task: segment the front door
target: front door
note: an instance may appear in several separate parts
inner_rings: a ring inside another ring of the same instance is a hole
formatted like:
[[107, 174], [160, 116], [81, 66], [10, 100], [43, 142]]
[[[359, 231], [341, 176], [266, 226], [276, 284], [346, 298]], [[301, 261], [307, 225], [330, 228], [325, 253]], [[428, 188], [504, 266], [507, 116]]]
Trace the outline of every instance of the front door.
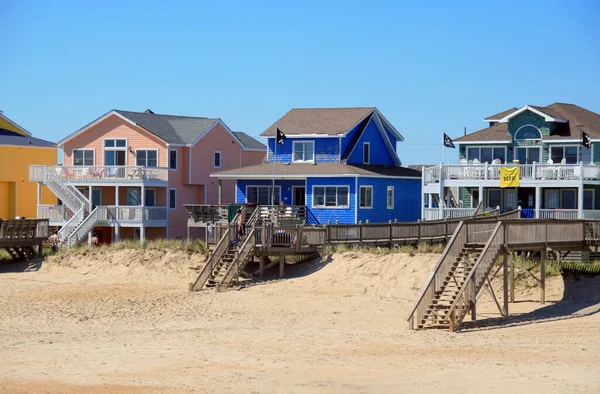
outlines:
[[292, 205], [299, 205], [303, 206], [306, 204], [305, 199], [305, 187], [303, 186], [294, 186], [293, 189], [293, 196]]
[[100, 188], [92, 188], [92, 195], [91, 200], [93, 208], [94, 207], [101, 205], [102, 205], [102, 189]]
[[136, 188], [128, 188], [127, 191], [127, 205], [130, 206], [137, 206], [141, 205], [140, 202], [140, 196], [139, 194], [140, 190]]

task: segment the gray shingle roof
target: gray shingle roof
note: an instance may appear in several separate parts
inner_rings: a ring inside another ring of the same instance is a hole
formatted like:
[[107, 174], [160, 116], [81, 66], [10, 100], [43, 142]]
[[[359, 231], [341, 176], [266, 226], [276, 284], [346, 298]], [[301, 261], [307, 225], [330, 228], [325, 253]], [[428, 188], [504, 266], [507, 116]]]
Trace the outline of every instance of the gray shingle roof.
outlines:
[[[291, 176], [314, 175], [325, 176], [329, 175], [336, 176], [382, 176], [421, 177], [422, 172], [404, 167], [390, 166], [362, 165], [350, 165], [342, 163], [319, 163], [315, 164], [303, 163], [275, 163], [275, 174], [279, 177]], [[273, 176], [274, 168], [273, 163], [264, 163], [262, 164], [236, 169], [222, 171], [211, 174], [211, 176], [220, 177], [238, 177], [238, 178], [263, 176], [267, 179]]]
[[267, 147], [259, 141], [250, 136], [243, 132], [235, 131], [234, 130], [234, 134], [240, 141], [244, 146], [247, 149], [265, 150], [266, 152]]
[[55, 143], [30, 136], [26, 136], [4, 129], [0, 129], [0, 145], [22, 146], [31, 147], [54, 147], [58, 146]]
[[218, 118], [195, 117], [155, 114], [147, 111], [143, 113], [119, 110], [114, 110], [116, 112], [152, 133], [167, 142], [173, 144], [191, 144], [195, 141], [219, 120]]

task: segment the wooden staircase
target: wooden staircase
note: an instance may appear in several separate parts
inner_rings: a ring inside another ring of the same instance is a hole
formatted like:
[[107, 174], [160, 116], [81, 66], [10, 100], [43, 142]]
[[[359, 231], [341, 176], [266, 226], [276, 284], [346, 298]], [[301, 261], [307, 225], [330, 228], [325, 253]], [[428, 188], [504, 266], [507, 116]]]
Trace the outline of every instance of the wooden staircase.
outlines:
[[4, 248], [14, 261], [21, 261], [30, 259], [36, 257], [36, 252], [32, 246], [16, 246], [12, 247], [6, 247]]
[[418, 329], [427, 328], [442, 328], [449, 329], [450, 325], [450, 317], [449, 312], [461, 289], [464, 285], [477, 260], [483, 251], [484, 245], [476, 244], [466, 244], [464, 246], [444, 278], [440, 290], [436, 291], [433, 299], [417, 326]]
[[236, 247], [230, 247], [221, 257], [216, 263], [213, 268], [208, 279], [206, 280], [205, 288], [214, 288], [218, 286], [222, 281], [226, 273], [234, 262], [236, 257], [237, 251]]

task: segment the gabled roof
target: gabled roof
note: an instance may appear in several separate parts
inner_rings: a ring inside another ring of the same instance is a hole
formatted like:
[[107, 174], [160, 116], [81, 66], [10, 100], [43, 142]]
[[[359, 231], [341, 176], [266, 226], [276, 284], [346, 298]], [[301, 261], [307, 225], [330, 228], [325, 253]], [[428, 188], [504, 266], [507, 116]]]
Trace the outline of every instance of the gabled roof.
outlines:
[[237, 131], [234, 131], [233, 133], [241, 143], [245, 149], [252, 150], [262, 150], [266, 151], [267, 147], [259, 141], [250, 136], [245, 133]]
[[3, 111], [0, 111], [0, 119], [2, 119], [11, 125], [24, 134], [28, 136], [29, 136], [33, 135], [15, 122], [10, 119], [3, 114]]
[[484, 119], [484, 121], [489, 122], [497, 122], [501, 119], [510, 114], [518, 110], [517, 106], [512, 108], [508, 110], [504, 111], [503, 111], [497, 114], [489, 116]]
[[25, 147], [35, 147], [52, 148], [56, 148], [56, 144], [52, 142], [36, 138], [29, 135], [24, 135], [8, 130], [0, 129], [0, 145], [20, 146]]
[[[508, 114], [504, 116], [505, 122], [495, 124], [489, 127], [453, 140], [458, 143], [481, 142], [490, 142], [494, 141], [505, 142], [510, 142], [511, 138], [508, 132], [508, 122], [510, 118], [527, 110], [540, 114], [551, 121], [557, 122], [558, 126], [551, 136], [543, 136], [543, 140], [556, 140], [579, 139], [581, 130], [585, 132], [593, 139], [600, 139], [600, 114], [595, 113], [586, 109], [573, 104], [561, 103], [555, 103], [544, 107], [528, 105], [512, 112], [506, 111], [496, 115]], [[498, 116], [495, 115], [485, 119], [487, 121]]]
[[275, 136], [277, 126], [287, 136], [310, 135], [325, 135], [336, 136], [340, 134], [346, 134], [377, 108], [374, 107], [360, 107], [356, 108], [293, 108], [287, 113], [266, 129], [261, 135], [261, 137]]
[[222, 178], [245, 179], [272, 179], [274, 172], [277, 179], [286, 178], [321, 177], [335, 176], [340, 177], [375, 176], [421, 178], [420, 171], [415, 170], [404, 167], [392, 166], [364, 165], [352, 165], [341, 163], [318, 163], [314, 164], [306, 163], [264, 163], [257, 165], [217, 172], [210, 175], [211, 177]]

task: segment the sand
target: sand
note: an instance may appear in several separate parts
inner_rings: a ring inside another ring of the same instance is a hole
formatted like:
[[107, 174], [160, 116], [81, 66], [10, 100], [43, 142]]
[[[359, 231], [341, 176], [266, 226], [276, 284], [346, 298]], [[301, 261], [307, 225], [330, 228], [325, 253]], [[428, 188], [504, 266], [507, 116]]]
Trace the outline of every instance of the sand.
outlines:
[[[52, 257], [37, 270], [22, 272], [22, 266], [4, 266], [0, 275], [0, 392], [21, 393], [192, 393], [397, 393], [401, 392], [446, 393], [499, 393], [516, 392], [539, 393], [587, 393], [600, 391], [600, 316], [597, 303], [562, 302], [563, 282], [559, 276], [548, 281], [546, 306], [535, 302], [539, 295], [537, 288], [524, 288], [517, 293], [519, 303], [509, 305], [514, 316], [506, 323], [486, 296], [478, 306], [481, 322], [457, 333], [409, 330], [405, 319], [438, 256], [425, 254], [372, 255], [347, 252], [317, 262], [300, 264], [286, 270], [291, 279], [274, 280], [228, 292], [188, 292], [188, 282], [192, 281], [203, 259], [180, 252], [148, 251], [118, 251], [109, 255], [99, 252], [66, 259]], [[589, 279], [578, 281], [588, 288], [584, 293], [600, 291]]]

